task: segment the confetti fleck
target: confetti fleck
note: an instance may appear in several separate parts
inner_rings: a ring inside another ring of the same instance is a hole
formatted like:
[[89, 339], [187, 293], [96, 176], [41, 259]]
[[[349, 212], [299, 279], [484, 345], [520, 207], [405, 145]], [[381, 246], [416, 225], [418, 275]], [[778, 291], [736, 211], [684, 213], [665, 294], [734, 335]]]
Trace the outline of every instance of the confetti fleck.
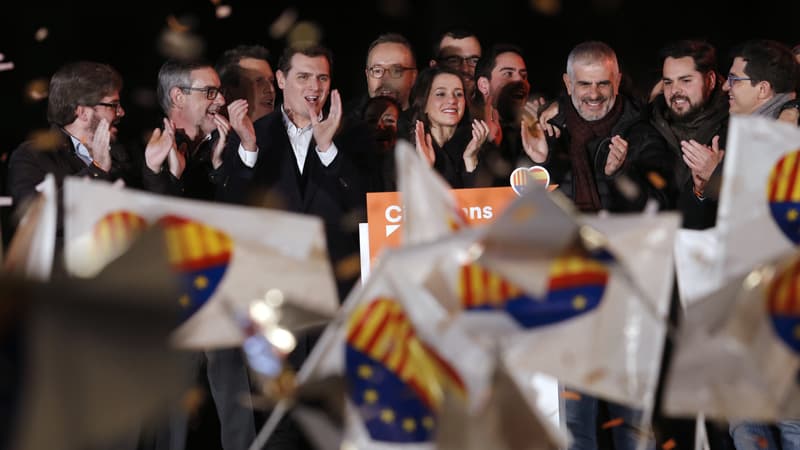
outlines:
[[232, 12], [232, 9], [230, 5], [219, 5], [216, 9], [216, 17], [220, 19], [222, 19], [226, 18], [230, 16]]
[[358, 252], [348, 256], [337, 262], [335, 269], [336, 278], [342, 280], [349, 279], [357, 276], [360, 272], [360, 258]]
[[58, 131], [51, 129], [41, 129], [33, 131], [29, 134], [28, 139], [31, 143], [33, 149], [37, 151], [56, 151], [62, 142], [62, 134]]
[[192, 415], [197, 412], [205, 400], [205, 396], [203, 390], [199, 387], [193, 387], [187, 391], [184, 395], [182, 399], [182, 404], [184, 411]]
[[561, 9], [561, 0], [532, 0], [532, 6], [534, 10], [542, 14], [551, 16], [559, 13]]
[[167, 18], [167, 26], [172, 30], [178, 32], [186, 32], [190, 30], [189, 26], [182, 23], [173, 15], [169, 15]]
[[574, 400], [576, 401], [581, 399], [581, 395], [578, 392], [565, 390], [561, 393], [561, 397], [567, 400]]
[[585, 382], [588, 384], [592, 384], [597, 382], [606, 377], [606, 373], [605, 369], [599, 368], [588, 373], [585, 377]]
[[295, 23], [298, 17], [298, 12], [293, 8], [288, 8], [281, 13], [281, 14], [270, 26], [269, 34], [274, 39], [279, 39], [286, 35]]
[[48, 81], [42, 78], [32, 80], [26, 85], [25, 92], [26, 98], [30, 99], [28, 100], [38, 101], [42, 100], [48, 97], [49, 93], [49, 85]]
[[187, 32], [179, 32], [170, 28], [165, 30], [162, 34], [159, 40], [159, 50], [164, 56], [181, 60], [192, 60], [198, 58], [203, 53], [205, 46], [204, 41], [197, 36]]
[[620, 417], [619, 417], [612, 419], [602, 424], [602, 429], [608, 429], [619, 426], [623, 424], [624, 424], [624, 419]]
[[220, 4], [221, 0], [210, 0], [212, 4], [216, 6]]
[[639, 196], [640, 191], [637, 185], [627, 176], [622, 175], [613, 180], [616, 187], [620, 192], [627, 200], [632, 202], [636, 200]]
[[14, 68], [14, 63], [9, 61], [10, 62], [4, 62], [0, 63], [0, 72], [13, 70]]
[[759, 448], [765, 449], [769, 447], [769, 445], [768, 441], [765, 437], [761, 436], [759, 436], [756, 441], [757, 444]]
[[665, 450], [672, 450], [676, 447], [676, 443], [674, 439], [671, 438], [662, 444], [662, 449]]
[[318, 44], [322, 35], [321, 29], [314, 23], [306, 21], [302, 21], [297, 23], [290, 31], [287, 37], [288, 44], [293, 47], [306, 48]]
[[37, 29], [34, 35], [34, 39], [38, 42], [41, 42], [48, 38], [49, 33], [49, 30], [45, 27], [39, 27], [41, 28]]
[[660, 190], [665, 188], [667, 184], [663, 177], [659, 174], [655, 172], [651, 171], [652, 172], [648, 172], [647, 177], [652, 186]]

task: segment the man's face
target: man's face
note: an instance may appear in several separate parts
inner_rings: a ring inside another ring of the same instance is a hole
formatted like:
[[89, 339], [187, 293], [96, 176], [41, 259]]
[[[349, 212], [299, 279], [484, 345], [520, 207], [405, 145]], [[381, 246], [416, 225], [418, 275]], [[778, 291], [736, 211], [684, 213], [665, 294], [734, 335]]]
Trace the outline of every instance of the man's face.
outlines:
[[768, 99], [764, 94], [760, 85], [762, 83], [753, 84], [745, 72], [747, 62], [740, 57], [735, 57], [729, 72], [728, 80], [723, 84], [723, 90], [729, 93], [729, 112], [739, 114], [751, 114]]
[[506, 52], [498, 55], [495, 60], [496, 64], [492, 71], [490, 79], [481, 78], [479, 87], [484, 95], [488, 97], [494, 107], [498, 107], [498, 101], [501, 97], [501, 92], [509, 83], [516, 83], [517, 88], [512, 90], [505, 91], [510, 97], [516, 108], [522, 108], [527, 99], [530, 89], [530, 85], [527, 79], [528, 75], [525, 63], [521, 56], [513, 52]]
[[295, 125], [304, 126], [306, 122], [310, 121], [309, 108], [315, 116], [319, 116], [330, 92], [331, 79], [329, 62], [325, 56], [317, 56], [311, 57], [299, 53], [292, 55], [289, 72], [285, 73], [279, 70], [277, 74], [278, 87], [283, 91], [284, 101], [284, 107], [295, 122], [299, 119], [301, 123], [295, 123]]
[[[367, 65], [365, 72], [369, 96], [374, 97], [383, 95], [395, 98], [405, 110], [408, 106], [410, 92], [417, 75], [416, 64], [409, 49], [404, 45], [396, 43], [383, 43], [374, 47], [368, 56]], [[371, 70], [376, 67], [384, 68], [384, 73], [380, 78], [376, 78]], [[400, 76], [394, 78], [395, 74]]]
[[457, 126], [464, 114], [466, 105], [462, 81], [459, 76], [452, 74], [443, 74], [436, 75], [432, 82], [430, 92], [426, 101], [425, 112], [429, 119], [432, 127], [453, 127]]
[[265, 60], [253, 58], [242, 58], [238, 63], [240, 70], [241, 84], [246, 85], [247, 98], [249, 107], [248, 114], [253, 121], [265, 116], [274, 110], [275, 94], [275, 77], [272, 69], [269, 63]]
[[102, 98], [98, 104], [91, 108], [91, 115], [89, 121], [88, 130], [92, 135], [96, 131], [101, 120], [104, 119], [109, 123], [110, 138], [110, 142], [116, 142], [118, 130], [117, 126], [122, 118], [126, 113], [120, 103], [120, 96], [118, 90]]
[[707, 102], [715, 82], [715, 75], [712, 71], [705, 75], [696, 70], [694, 61], [691, 56], [677, 58], [667, 57], [662, 68], [662, 78], [664, 97], [669, 108], [675, 118], [689, 117], [702, 108]]
[[471, 93], [475, 87], [474, 74], [477, 63], [481, 56], [481, 47], [479, 42], [476, 38], [472, 36], [461, 39], [457, 39], [447, 36], [445, 36], [440, 43], [438, 59], [437, 63], [455, 70], [459, 71], [464, 79], [466, 90]]
[[574, 78], [567, 74], [563, 75], [564, 82], [573, 104], [580, 116], [586, 121], [595, 121], [604, 118], [614, 105], [618, 92], [621, 76], [613, 61], [607, 60], [585, 62], [577, 61], [573, 66]]
[[[186, 120], [187, 126], [195, 127], [202, 131], [203, 135], [208, 135], [217, 127], [213, 117], [224, 107], [225, 101], [224, 97], [219, 91], [221, 83], [216, 71], [213, 68], [207, 67], [196, 69], [191, 72], [191, 86], [192, 90], [185, 91], [185, 100], [183, 104], [183, 115]], [[216, 93], [213, 98], [209, 98], [209, 90]]]

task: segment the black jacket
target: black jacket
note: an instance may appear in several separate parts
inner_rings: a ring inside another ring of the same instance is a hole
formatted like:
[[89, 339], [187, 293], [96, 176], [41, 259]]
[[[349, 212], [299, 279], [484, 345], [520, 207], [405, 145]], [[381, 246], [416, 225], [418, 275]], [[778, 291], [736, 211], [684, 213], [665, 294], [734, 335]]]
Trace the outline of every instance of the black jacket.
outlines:
[[212, 168], [211, 157], [212, 150], [218, 139], [218, 133], [215, 129], [210, 138], [205, 140], [192, 149], [193, 144], [184, 133], [178, 132], [175, 137], [178, 148], [184, 147], [186, 151], [186, 166], [180, 179], [173, 176], [168, 168], [168, 162], [163, 162], [160, 173], [153, 173], [146, 164], [142, 164], [142, 181], [145, 190], [160, 194], [209, 201], [215, 198], [217, 186], [221, 177], [220, 171]]
[[[609, 136], [591, 141], [586, 147], [586, 156], [589, 160], [603, 209], [613, 212], [625, 212], [640, 211], [650, 198], [657, 200], [661, 210], [674, 209], [676, 194], [673, 172], [675, 165], [675, 156], [668, 148], [663, 138], [648, 122], [647, 117], [637, 105], [620, 94], [616, 100], [624, 102], [621, 117], [613, 127]], [[570, 139], [570, 133], [566, 126], [566, 108], [573, 108], [569, 96], [562, 96], [559, 100], [559, 114], [548, 122], [562, 129], [560, 139], [548, 138], [549, 151], [547, 160], [544, 165], [550, 173], [551, 183], [559, 185], [559, 191], [574, 199], [574, 189], [571, 166], [568, 151]], [[617, 134], [628, 142], [628, 151], [624, 164], [616, 173], [609, 177], [605, 175], [604, 170], [608, 155], [611, 138]]]

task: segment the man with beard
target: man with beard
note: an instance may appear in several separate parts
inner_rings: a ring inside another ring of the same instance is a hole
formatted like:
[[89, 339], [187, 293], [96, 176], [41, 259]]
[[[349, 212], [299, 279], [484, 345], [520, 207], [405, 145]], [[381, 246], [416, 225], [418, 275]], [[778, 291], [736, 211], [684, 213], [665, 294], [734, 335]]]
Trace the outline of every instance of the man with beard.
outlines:
[[651, 123], [663, 136], [669, 147], [678, 158], [675, 170], [675, 183], [679, 190], [678, 207], [683, 214], [683, 224], [684, 228], [701, 229], [711, 227], [715, 224], [717, 200], [703, 194], [708, 185], [716, 185], [721, 167], [724, 144], [727, 134], [728, 110], [728, 99], [722, 89], [723, 80], [716, 72], [716, 55], [714, 47], [703, 41], [685, 40], [666, 45], [661, 52], [663, 93], [655, 98], [651, 106]]
[[[112, 144], [117, 141], [118, 125], [125, 112], [120, 102], [120, 92], [122, 88], [122, 78], [116, 70], [108, 65], [94, 62], [83, 61], [68, 64], [57, 70], [50, 80], [47, 115], [52, 128], [46, 137], [23, 142], [10, 156], [8, 188], [16, 207], [23, 205], [25, 201], [36, 193], [36, 186], [43, 181], [46, 174], [53, 173], [60, 188], [65, 176], [85, 176], [97, 179], [114, 180], [121, 177], [129, 182], [130, 159], [122, 148]], [[61, 231], [61, 217], [59, 213], [59, 236]]]
[[254, 122], [272, 112], [274, 107], [276, 93], [274, 73], [269, 61], [269, 52], [263, 46], [255, 45], [241, 45], [224, 52], [215, 67], [222, 84], [222, 92], [228, 103], [240, 99], [246, 99], [248, 103], [248, 117]]
[[475, 74], [477, 89], [474, 110], [477, 119], [484, 120], [490, 128], [489, 141], [490, 145], [484, 155], [479, 155], [479, 166], [475, 184], [481, 186], [508, 186], [510, 173], [517, 167], [530, 166], [530, 161], [521, 142], [520, 119], [530, 91], [527, 68], [520, 48], [509, 44], [495, 44], [477, 64]]
[[475, 72], [477, 64], [482, 54], [482, 48], [479, 40], [475, 34], [465, 30], [449, 30], [441, 35], [436, 44], [433, 52], [434, 58], [429, 61], [429, 66], [443, 65], [460, 72], [464, 81], [465, 92], [470, 109], [475, 97]]

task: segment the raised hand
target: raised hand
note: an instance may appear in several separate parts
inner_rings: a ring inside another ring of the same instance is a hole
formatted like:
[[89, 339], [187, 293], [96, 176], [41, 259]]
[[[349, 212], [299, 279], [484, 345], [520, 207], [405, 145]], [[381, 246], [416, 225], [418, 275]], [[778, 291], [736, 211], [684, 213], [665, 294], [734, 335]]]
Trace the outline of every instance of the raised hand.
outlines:
[[175, 128], [171, 121], [165, 118], [163, 131], [157, 128], [153, 132], [149, 140], [145, 149], [145, 161], [148, 168], [155, 173], [159, 173], [163, 164], [167, 157], [171, 149], [175, 147]]
[[539, 124], [547, 135], [551, 137], [560, 138], [561, 130], [557, 127], [547, 122], [558, 114], [559, 110], [558, 102], [553, 102], [551, 105], [539, 114]]
[[[247, 151], [256, 151], [256, 137], [252, 121], [248, 115], [248, 105], [246, 99], [239, 99], [228, 105], [228, 113], [230, 120], [226, 133], [232, 127], [239, 137], [242, 147]], [[219, 122], [216, 129], [220, 129]], [[215, 114], [215, 122], [216, 116], [220, 116]]]
[[416, 148], [419, 154], [432, 166], [435, 162], [436, 157], [434, 148], [433, 148], [431, 135], [425, 132], [424, 125], [421, 121], [417, 120], [415, 128], [415, 136]]
[[186, 162], [187, 144], [185, 143], [178, 148], [174, 146], [170, 149], [168, 156], [168, 164], [170, 172], [177, 178], [180, 179], [186, 166]]
[[93, 134], [92, 141], [87, 147], [94, 164], [103, 171], [108, 172], [111, 168], [112, 162], [110, 152], [110, 123], [104, 118], [100, 120], [100, 121], [96, 129]]
[[520, 130], [524, 152], [531, 158], [534, 163], [544, 163], [547, 159], [549, 150], [544, 130], [540, 122], [537, 122], [537, 107], [536, 103], [527, 103], [524, 107]]
[[307, 105], [310, 118], [312, 125], [312, 132], [318, 148], [320, 152], [324, 152], [328, 150], [333, 141], [333, 138], [340, 125], [342, 116], [342, 107], [341, 98], [338, 90], [331, 91], [331, 105], [328, 117], [324, 121], [319, 121], [317, 115], [311, 106]]
[[[220, 114], [215, 114], [214, 119], [219, 136], [212, 150], [211, 159], [212, 165], [214, 169], [218, 169], [222, 165], [223, 161], [222, 156], [226, 144], [228, 133], [231, 128], [231, 124]], [[252, 130], [252, 122], [250, 122], [250, 127]], [[248, 123], [250, 120], [248, 117], [247, 119]]]
[[488, 138], [490, 132], [489, 125], [484, 121], [478, 119], [474, 119], [472, 125], [472, 138], [466, 147], [463, 154], [463, 158], [467, 172], [472, 172], [476, 169], [478, 161], [478, 153], [481, 148]]
[[702, 192], [718, 164], [722, 161], [725, 152], [719, 148], [719, 136], [714, 136], [711, 147], [699, 143], [694, 140], [680, 142], [683, 155], [683, 159], [691, 171], [695, 192]]
[[628, 142], [618, 135], [616, 135], [611, 138], [611, 142], [609, 146], [609, 151], [604, 170], [605, 176], [612, 176], [624, 163], [628, 149]]

